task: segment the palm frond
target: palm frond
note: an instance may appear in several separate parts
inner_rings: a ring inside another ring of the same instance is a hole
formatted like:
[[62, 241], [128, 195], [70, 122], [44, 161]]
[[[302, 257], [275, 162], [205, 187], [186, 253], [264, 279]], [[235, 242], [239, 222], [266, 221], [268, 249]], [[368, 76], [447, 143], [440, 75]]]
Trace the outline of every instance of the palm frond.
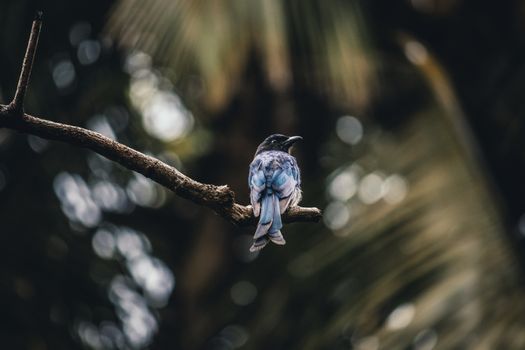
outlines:
[[372, 52], [357, 1], [343, 2], [335, 1], [321, 5], [314, 1], [293, 1], [288, 4], [277, 0], [240, 1], [228, 0], [206, 1], [189, 1], [149, 0], [147, 11], [140, 0], [121, 0], [115, 8], [109, 22], [109, 30], [124, 46], [144, 51], [154, 56], [157, 62], [172, 68], [174, 80], [179, 81], [196, 74], [202, 81], [205, 88], [204, 102], [214, 110], [222, 108], [237, 91], [241, 77], [252, 55], [259, 60], [269, 84], [278, 92], [286, 91], [294, 82], [303, 81], [316, 92], [324, 93], [339, 104], [360, 108], [366, 105], [373, 82], [374, 63]]

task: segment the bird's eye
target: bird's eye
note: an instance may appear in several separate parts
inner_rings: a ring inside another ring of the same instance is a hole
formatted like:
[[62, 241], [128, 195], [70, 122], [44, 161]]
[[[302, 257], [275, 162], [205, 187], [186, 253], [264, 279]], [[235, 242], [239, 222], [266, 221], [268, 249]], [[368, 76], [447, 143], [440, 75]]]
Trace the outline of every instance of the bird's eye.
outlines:
[[271, 144], [275, 144], [276, 142], [276, 140], [273, 140], [272, 139]]

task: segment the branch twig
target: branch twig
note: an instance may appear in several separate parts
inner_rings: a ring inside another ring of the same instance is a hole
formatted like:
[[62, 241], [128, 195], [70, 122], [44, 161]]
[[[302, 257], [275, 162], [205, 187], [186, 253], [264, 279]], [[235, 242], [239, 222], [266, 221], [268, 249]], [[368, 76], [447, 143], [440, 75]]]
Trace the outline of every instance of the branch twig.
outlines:
[[35, 55], [42, 24], [42, 17], [43, 13], [40, 11], [36, 13], [33, 23], [26, 51], [24, 58], [20, 75], [15, 95], [8, 108], [12, 109], [19, 113], [23, 113], [23, 108], [26, 90], [28, 86]]
[[[34, 135], [47, 139], [60, 141], [73, 145], [89, 149], [131, 170], [138, 172], [169, 189], [181, 197], [210, 208], [227, 220], [238, 225], [251, 225], [256, 223], [251, 207], [241, 205], [235, 202], [234, 192], [227, 186], [218, 186], [200, 183], [183, 174], [179, 171], [157, 159], [130, 148], [98, 133], [79, 127], [54, 122], [35, 117], [24, 113], [23, 108], [24, 97], [28, 84], [41, 26], [41, 12], [34, 21], [15, 96], [13, 100], [8, 106], [0, 105], [0, 128], [7, 128]], [[317, 222], [321, 217], [321, 211], [316, 208], [291, 207], [283, 216], [283, 222]]]

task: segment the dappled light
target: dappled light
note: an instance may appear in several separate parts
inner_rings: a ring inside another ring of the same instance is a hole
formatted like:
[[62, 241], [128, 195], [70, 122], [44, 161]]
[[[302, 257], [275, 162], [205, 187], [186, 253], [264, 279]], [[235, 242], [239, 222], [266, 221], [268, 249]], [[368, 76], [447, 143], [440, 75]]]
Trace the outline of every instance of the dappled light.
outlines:
[[38, 153], [42, 153], [48, 147], [49, 143], [50, 142], [37, 136], [31, 135], [29, 135], [27, 139], [29, 145], [34, 152]]
[[[158, 322], [154, 310], [166, 306], [175, 285], [175, 277], [163, 261], [153, 256], [151, 243], [145, 235], [128, 227], [121, 227], [102, 221], [105, 212], [125, 213], [133, 211], [132, 203], [143, 205], [154, 205], [153, 201], [157, 198], [147, 190], [155, 192], [155, 185], [133, 185], [126, 190], [115, 182], [99, 178], [89, 186], [80, 175], [63, 172], [57, 175], [54, 181], [55, 192], [62, 204], [62, 210], [72, 224], [79, 224], [88, 229], [96, 228], [91, 240], [91, 245], [96, 255], [103, 259], [116, 261], [127, 271], [127, 275], [115, 274], [108, 287], [108, 297], [113, 304], [121, 325], [109, 327], [106, 320], [99, 325], [80, 320], [76, 330], [79, 338], [85, 345], [95, 349], [123, 348], [126, 344], [134, 348], [142, 348], [151, 342], [158, 329]], [[96, 117], [89, 122], [92, 128], [99, 132], [114, 135], [107, 121], [102, 117]], [[100, 168], [101, 164], [106, 164], [107, 160], [99, 159], [99, 166], [94, 165], [96, 169], [100, 169], [99, 177], [106, 177], [112, 167]], [[93, 270], [93, 279], [99, 282], [107, 280], [106, 271]], [[147, 195], [150, 201], [144, 200]], [[143, 201], [137, 203], [137, 198]], [[58, 252], [56, 247], [53, 252]]]
[[[92, 237], [92, 247], [96, 254], [104, 259], [113, 259], [122, 263], [130, 275], [114, 275], [108, 288], [109, 300], [113, 303], [117, 314], [122, 324], [122, 332], [125, 340], [124, 344], [129, 344], [134, 347], [142, 347], [151, 342], [152, 338], [158, 329], [158, 322], [153, 309], [165, 307], [175, 285], [175, 278], [169, 268], [159, 259], [151, 255], [151, 245], [146, 236], [127, 227], [119, 227], [108, 224], [103, 224]], [[91, 346], [87, 339], [82, 340]], [[105, 348], [103, 345], [95, 348]]]
[[64, 59], [59, 61], [53, 66], [52, 70], [52, 74], [54, 82], [56, 86], [59, 90], [64, 91], [68, 88], [74, 83], [76, 78], [76, 74], [74, 66], [71, 61], [67, 59]]
[[212, 338], [210, 342], [210, 346], [214, 349], [229, 349], [234, 350], [243, 347], [247, 342], [249, 338], [249, 334], [245, 328], [239, 325], [229, 325], [220, 331], [218, 335]]
[[64, 214], [73, 222], [77, 222], [87, 227], [95, 227], [101, 220], [101, 211], [99, 207], [94, 201], [91, 195], [90, 189], [84, 180], [80, 176], [67, 173], [61, 173], [55, 178], [54, 185], [55, 193], [61, 201]]
[[123, 212], [128, 212], [131, 208], [130, 201], [126, 195], [126, 191], [122, 187], [115, 183], [110, 181], [102, 180], [97, 180], [92, 186], [92, 195], [94, 200], [99, 207], [106, 211]]
[[126, 191], [131, 201], [138, 205], [149, 207], [158, 207], [163, 205], [166, 198], [165, 190], [154, 183], [150, 180], [139, 174], [135, 174], [134, 177], [129, 180], [126, 187]]
[[342, 228], [346, 226], [350, 219], [350, 210], [346, 204], [346, 203], [335, 201], [328, 204], [325, 210], [324, 221], [327, 227], [335, 231]]
[[91, 130], [95, 131], [101, 134], [114, 140], [116, 140], [116, 136], [114, 131], [112, 127], [105, 116], [103, 115], [96, 115], [89, 120], [87, 124], [87, 127]]
[[130, 88], [130, 97], [134, 106], [141, 111], [145, 130], [153, 136], [165, 142], [177, 140], [191, 130], [193, 123], [193, 117], [189, 111], [184, 107], [181, 100], [174, 92], [170, 91], [171, 84], [166, 79], [157, 72], [153, 71], [151, 65], [151, 59], [144, 53], [140, 52], [130, 53], [126, 65], [127, 70], [131, 77]]
[[362, 139], [363, 135], [363, 127], [357, 118], [350, 116], [344, 116], [339, 118], [336, 125], [336, 132], [339, 138], [344, 142], [352, 145], [356, 145]]
[[331, 198], [342, 201], [346, 201], [353, 197], [357, 193], [358, 185], [358, 176], [352, 167], [349, 167], [338, 174], [329, 182], [328, 187], [329, 194]]
[[379, 173], [375, 172], [368, 174], [361, 179], [358, 190], [358, 196], [361, 201], [365, 204], [372, 204], [376, 202], [382, 198], [383, 194], [383, 183], [384, 177]]
[[158, 327], [156, 319], [149, 309], [144, 299], [135, 289], [130, 281], [123, 276], [117, 276], [111, 281], [109, 292], [109, 297], [111, 301], [115, 306], [117, 314], [121, 322], [124, 335], [127, 341], [134, 347], [142, 347], [146, 345], [151, 341], [153, 334], [157, 331]]
[[82, 65], [87, 65], [92, 64], [96, 62], [100, 56], [101, 50], [101, 46], [99, 42], [94, 40], [85, 40], [80, 42], [78, 46], [77, 53], [77, 57], [79, 61]]
[[404, 304], [399, 306], [391, 312], [388, 316], [386, 320], [386, 329], [393, 331], [400, 330], [407, 327], [412, 321], [414, 317], [416, 311], [414, 305], [410, 304]]

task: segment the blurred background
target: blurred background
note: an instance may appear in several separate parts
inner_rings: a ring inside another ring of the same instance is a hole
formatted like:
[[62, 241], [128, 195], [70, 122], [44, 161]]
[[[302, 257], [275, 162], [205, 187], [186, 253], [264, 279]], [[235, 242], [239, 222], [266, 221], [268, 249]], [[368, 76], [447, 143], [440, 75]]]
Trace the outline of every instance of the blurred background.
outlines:
[[525, 295], [523, 286], [525, 235], [525, 119], [525, 7], [522, 1], [413, 0], [245, 1], [135, 0], [47, 1], [1, 0], [0, 5], [0, 103], [7, 104], [13, 95], [33, 15], [38, 8], [44, 11], [44, 24], [26, 107], [27, 112], [51, 120], [86, 127], [165, 161], [201, 182], [231, 185], [241, 203], [248, 203], [247, 169], [257, 145], [272, 132], [305, 137], [294, 150], [303, 172], [304, 205], [324, 208], [323, 222], [286, 225], [284, 231], [288, 244], [284, 247], [269, 246], [259, 254], [248, 253], [254, 228], [236, 228], [206, 209], [183, 200], [145, 178], [88, 151], [0, 129], [0, 345], [6, 349], [360, 349], [525, 349]]

